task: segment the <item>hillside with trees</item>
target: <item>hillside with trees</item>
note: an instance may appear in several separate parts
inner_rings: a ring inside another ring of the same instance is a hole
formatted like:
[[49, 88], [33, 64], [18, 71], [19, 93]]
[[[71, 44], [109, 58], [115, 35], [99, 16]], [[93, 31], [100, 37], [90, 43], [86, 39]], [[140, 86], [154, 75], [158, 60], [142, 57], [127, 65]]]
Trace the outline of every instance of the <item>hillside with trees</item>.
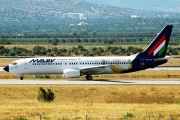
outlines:
[[173, 13], [153, 11], [147, 11], [143, 10], [114, 7], [104, 5], [96, 4], [91, 3], [84, 0], [32, 0], [20, 0], [16, 1], [8, 0], [0, 0], [0, 37], [3, 38], [14, 37], [18, 37], [22, 35], [29, 38], [42, 38], [55, 36], [60, 37], [66, 37], [71, 35], [76, 37], [76, 34], [82, 36], [90, 37], [88, 36], [94, 32], [94, 36], [109, 35], [110, 31], [112, 33], [118, 34], [121, 32], [129, 32], [143, 30], [150, 29], [154, 30], [159, 29], [166, 24], [170, 24], [174, 23], [179, 24], [179, 20], [180, 14], [178, 13]]
[[[165, 25], [169, 24], [173, 24], [174, 26], [170, 43], [170, 45], [176, 45], [176, 46], [180, 44], [180, 33], [180, 22], [179, 20], [180, 14], [171, 12], [147, 11], [143, 10], [114, 7], [103, 5], [95, 4], [82, 0], [37, 0], [20, 0], [16, 1], [8, 0], [0, 0], [0, 45], [13, 45], [15, 46], [27, 44], [30, 45], [53, 45], [54, 47], [59, 46], [68, 46], [77, 47], [78, 45], [83, 46], [106, 46], [106, 47], [110, 45], [114, 47], [117, 45], [146, 45], [150, 43], [155, 36]], [[36, 54], [32, 51], [27, 50], [24, 48], [17, 48], [11, 49], [6, 48], [1, 50], [1, 56], [27, 55], [37, 55], [58, 56], [59, 54], [49, 52], [53, 50], [51, 50], [38, 54]], [[70, 55], [105, 55], [103, 54], [98, 54], [104, 51], [108, 55], [112, 55], [121, 54], [120, 51], [116, 52], [111, 52], [109, 53], [105, 50], [99, 52], [95, 51], [95, 54], [91, 54], [89, 50], [84, 49], [84, 53], [80, 54], [77, 49], [75, 53], [69, 52], [61, 56]], [[12, 50], [17, 51], [17, 53], [12, 52]], [[132, 53], [125, 53], [126, 55]], [[24, 51], [22, 53], [19, 51]], [[178, 54], [179, 53], [173, 53], [174, 54]], [[169, 54], [173, 52], [171, 51]]]

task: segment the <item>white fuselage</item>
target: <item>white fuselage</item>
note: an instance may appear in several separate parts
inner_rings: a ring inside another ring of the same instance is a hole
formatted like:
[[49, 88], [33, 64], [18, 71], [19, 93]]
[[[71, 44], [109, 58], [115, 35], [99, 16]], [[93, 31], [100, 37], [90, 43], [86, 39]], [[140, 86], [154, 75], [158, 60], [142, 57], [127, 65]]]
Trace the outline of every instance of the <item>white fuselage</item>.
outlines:
[[[10, 64], [9, 67], [9, 72], [13, 73], [17, 76], [29, 74], [63, 74], [63, 71], [67, 69], [78, 70], [80, 70], [82, 75], [87, 71], [92, 74], [105, 74], [122, 73], [120, 72], [126, 70], [130, 69], [131, 66], [132, 68], [131, 62], [134, 60], [135, 56], [128, 56], [126, 57], [55, 57], [35, 58], [29, 58], [17, 60]], [[104, 69], [99, 69], [91, 72], [91, 68], [95, 68], [100, 66], [104, 66]]]

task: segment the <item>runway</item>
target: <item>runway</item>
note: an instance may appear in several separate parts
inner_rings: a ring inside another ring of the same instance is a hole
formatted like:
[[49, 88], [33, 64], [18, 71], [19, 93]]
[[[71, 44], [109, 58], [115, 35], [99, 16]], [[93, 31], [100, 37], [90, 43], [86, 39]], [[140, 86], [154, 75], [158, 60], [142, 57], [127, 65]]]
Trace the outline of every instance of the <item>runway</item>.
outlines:
[[0, 66], [0, 71], [4, 71], [2, 66], [1, 68]]
[[98, 85], [102, 84], [102, 85], [106, 84], [107, 85], [124, 84], [137, 84], [141, 85], [144, 84], [142, 85], [158, 84], [156, 85], [160, 84], [164, 85], [165, 84], [178, 84], [178, 85], [180, 84], [180, 80], [121, 80], [123, 79], [119, 80], [108, 80], [102, 79], [90, 81], [82, 80], [78, 80], [80, 81], [76, 80], [77, 81], [72, 80], [56, 80], [52, 79], [46, 80], [24, 80], [6, 79], [8, 80], [2, 79], [4, 80], [0, 80], [0, 84], [3, 85], [23, 85], [40, 84], [53, 84], [53, 85], [57, 84], [62, 85], [66, 85], [70, 84], [72, 85], [83, 84], [81, 85], [85, 84], [88, 85], [86, 84], [93, 85]]

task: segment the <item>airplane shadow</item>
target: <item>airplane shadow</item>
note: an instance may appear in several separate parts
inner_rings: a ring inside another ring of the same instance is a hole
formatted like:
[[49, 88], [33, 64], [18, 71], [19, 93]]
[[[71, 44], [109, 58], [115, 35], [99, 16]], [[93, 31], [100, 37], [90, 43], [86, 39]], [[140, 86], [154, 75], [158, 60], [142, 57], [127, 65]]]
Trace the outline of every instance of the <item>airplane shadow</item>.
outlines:
[[[132, 82], [128, 80], [119, 80], [105, 79], [97, 79], [99, 78], [91, 80], [79, 79], [72, 79], [74, 80], [70, 79], [66, 79], [69, 81], [80, 81], [78, 82], [83, 81], [89, 83], [94, 82], [102, 82], [102, 84], [107, 84], [105, 83], [109, 84], [113, 83], [112, 84], [118, 83], [116, 84], [138, 84], [136, 82]], [[99, 84], [101, 83], [98, 83]], [[96, 84], [96, 83], [95, 83], [95, 84]]]
[[101, 79], [96, 79], [92, 81], [106, 82], [111, 83], [121, 83], [132, 84], [136, 84], [134, 82], [126, 81], [117, 80], [113, 80]]

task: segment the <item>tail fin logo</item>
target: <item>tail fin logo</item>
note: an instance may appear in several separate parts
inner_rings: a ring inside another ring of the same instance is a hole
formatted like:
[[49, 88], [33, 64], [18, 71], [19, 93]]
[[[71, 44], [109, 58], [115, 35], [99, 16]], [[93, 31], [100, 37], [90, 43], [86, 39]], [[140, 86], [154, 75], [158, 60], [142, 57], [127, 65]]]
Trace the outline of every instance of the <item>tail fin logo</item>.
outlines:
[[166, 39], [166, 35], [165, 35], [163, 36], [162, 36], [160, 40], [148, 51], [148, 56], [150, 56], [153, 52], [153, 56], [157, 55], [157, 53], [159, 53], [159, 57], [165, 50], [166, 45], [165, 47]]

